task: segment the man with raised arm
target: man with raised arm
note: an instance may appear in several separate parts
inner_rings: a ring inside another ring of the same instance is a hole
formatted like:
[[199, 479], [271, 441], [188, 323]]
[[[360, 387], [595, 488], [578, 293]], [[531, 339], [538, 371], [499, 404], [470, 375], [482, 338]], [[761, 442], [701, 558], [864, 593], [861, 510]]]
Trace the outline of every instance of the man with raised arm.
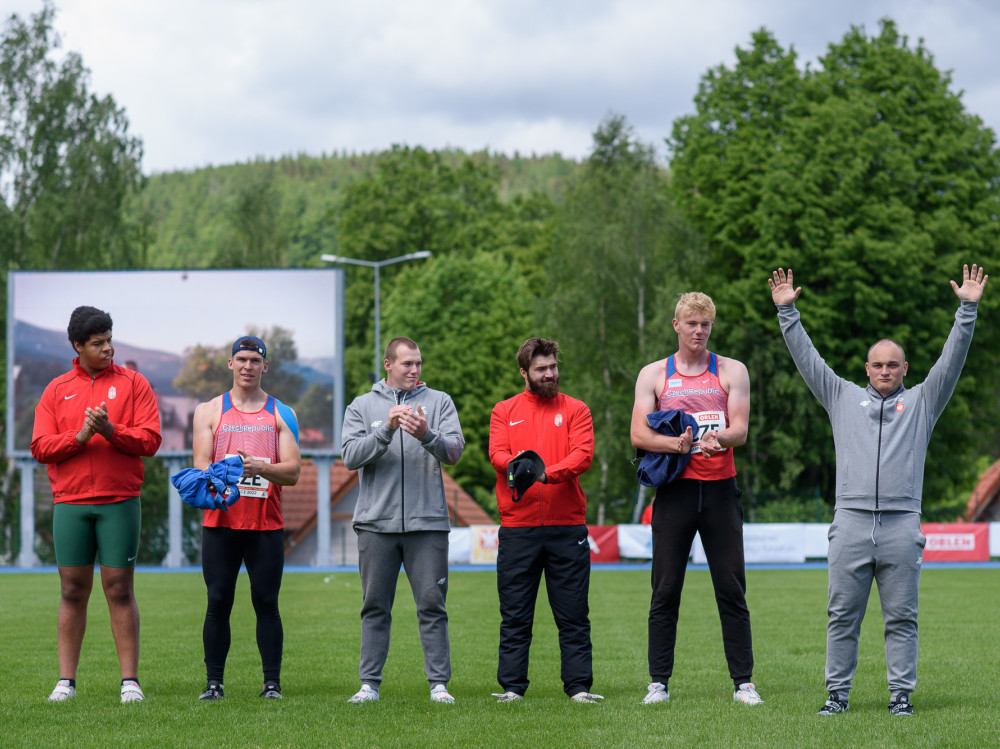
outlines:
[[277, 604], [284, 564], [284, 535], [281, 508], [281, 488], [298, 482], [300, 467], [297, 418], [293, 410], [261, 389], [261, 378], [268, 370], [265, 343], [256, 336], [243, 336], [234, 342], [228, 366], [233, 373], [233, 385], [230, 390], [195, 409], [193, 446], [194, 468], [204, 470], [211, 464], [239, 454], [243, 462], [243, 478], [239, 481], [240, 499], [226, 509], [206, 509], [203, 517], [202, 562], [208, 600], [203, 632], [207, 685], [199, 700], [216, 700], [224, 697], [224, 671], [231, 640], [230, 619], [240, 566], [245, 563], [250, 582], [251, 600], [257, 617], [256, 638], [262, 661], [264, 683], [261, 698], [281, 699], [280, 673], [283, 644], [283, 629]]
[[[734, 687], [733, 701], [754, 705], [763, 702], [752, 683], [753, 657], [751, 627], [747, 605], [741, 505], [732, 448], [746, 443], [750, 410], [748, 370], [740, 361], [711, 353], [707, 347], [717, 311], [711, 298], [699, 291], [682, 295], [676, 305], [673, 326], [679, 344], [676, 353], [643, 367], [637, 379], [631, 426], [632, 446], [653, 453], [692, 454], [680, 477], [659, 487], [652, 508], [652, 593], [648, 625], [648, 656], [651, 681], [642, 703], [651, 704], [669, 701], [668, 680], [672, 675], [679, 606], [689, 554], [696, 531], [701, 537], [711, 573], [722, 629], [724, 650]], [[680, 436], [663, 435], [651, 428], [647, 419], [651, 413], [675, 410], [690, 414], [700, 426], [696, 435], [690, 427]]]
[[923, 477], [926, 451], [934, 425], [947, 404], [959, 378], [972, 339], [977, 310], [988, 276], [977, 265], [963, 267], [963, 283], [950, 282], [960, 302], [953, 326], [941, 354], [923, 382], [909, 389], [902, 384], [908, 367], [902, 345], [888, 338], [875, 342], [868, 350], [866, 369], [869, 382], [864, 388], [840, 377], [823, 361], [803, 328], [795, 303], [802, 289], [794, 286], [792, 269], [777, 269], [768, 280], [784, 339], [801, 376], [830, 416], [836, 453], [836, 498], [834, 519], [829, 532], [828, 567], [829, 571], [826, 682], [828, 699], [817, 715], [831, 715], [846, 712], [858, 659], [860, 627], [867, 607], [872, 581], [876, 582], [884, 620], [890, 714], [904, 716], [914, 714], [910, 696], [916, 686], [918, 590], [924, 543], [920, 522]]

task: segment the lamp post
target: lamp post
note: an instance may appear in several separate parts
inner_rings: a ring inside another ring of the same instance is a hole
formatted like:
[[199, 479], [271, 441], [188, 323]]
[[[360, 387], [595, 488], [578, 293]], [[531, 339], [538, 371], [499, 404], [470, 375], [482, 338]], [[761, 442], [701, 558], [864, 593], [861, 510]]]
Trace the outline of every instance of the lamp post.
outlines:
[[380, 261], [371, 261], [326, 254], [321, 255], [321, 261], [332, 263], [357, 265], [374, 268], [374, 310], [375, 330], [373, 383], [378, 380], [381, 360], [380, 333], [380, 269], [385, 266], [411, 260], [424, 259], [432, 255], [432, 251], [424, 250], [406, 254], [398, 257]]

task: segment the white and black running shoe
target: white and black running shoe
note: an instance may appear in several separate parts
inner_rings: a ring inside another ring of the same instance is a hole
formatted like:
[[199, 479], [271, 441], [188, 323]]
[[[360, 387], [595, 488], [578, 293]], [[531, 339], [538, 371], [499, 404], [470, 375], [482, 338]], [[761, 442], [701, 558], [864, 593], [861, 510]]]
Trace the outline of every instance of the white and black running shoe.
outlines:
[[837, 692], [830, 692], [826, 702], [816, 714], [825, 716], [847, 712], [849, 709], [849, 704], [846, 699], [842, 700]]

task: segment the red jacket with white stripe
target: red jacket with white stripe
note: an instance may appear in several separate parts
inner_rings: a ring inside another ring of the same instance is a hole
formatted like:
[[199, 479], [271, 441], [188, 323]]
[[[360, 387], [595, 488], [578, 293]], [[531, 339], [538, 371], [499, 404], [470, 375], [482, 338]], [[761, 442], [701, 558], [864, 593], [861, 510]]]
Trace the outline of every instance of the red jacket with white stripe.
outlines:
[[[48, 384], [35, 411], [31, 453], [38, 462], [47, 464], [55, 502], [103, 503], [139, 496], [143, 478], [142, 456], [154, 456], [161, 443], [159, 412], [152, 389], [145, 377], [137, 372], [112, 364], [93, 378], [80, 366], [76, 358], [73, 369], [57, 377]], [[82, 446], [76, 440], [76, 435], [84, 424], [86, 407], [97, 408], [102, 402], [106, 404], [109, 422], [114, 426], [111, 439], [97, 433]]]
[[[594, 438], [592, 417], [588, 407], [581, 401], [560, 393], [552, 398], [541, 398], [527, 391], [496, 404], [491, 415], [489, 450], [490, 460], [497, 473], [496, 494], [503, 527], [525, 527], [584, 524], [586, 520], [586, 498], [579, 484], [579, 477], [590, 467], [594, 450]], [[519, 502], [512, 502], [511, 489], [507, 486], [506, 469], [511, 459], [524, 450], [535, 450], [545, 463], [546, 483], [536, 483], [527, 490]]]

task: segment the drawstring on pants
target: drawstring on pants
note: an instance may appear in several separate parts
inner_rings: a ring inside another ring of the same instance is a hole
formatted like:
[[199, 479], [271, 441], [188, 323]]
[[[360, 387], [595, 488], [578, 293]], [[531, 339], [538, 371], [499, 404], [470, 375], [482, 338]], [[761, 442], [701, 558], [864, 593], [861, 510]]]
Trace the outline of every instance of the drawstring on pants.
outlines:
[[873, 545], [877, 547], [877, 543], [875, 537], [876, 524], [881, 526], [881, 512], [873, 512], [873, 526], [871, 534]]

